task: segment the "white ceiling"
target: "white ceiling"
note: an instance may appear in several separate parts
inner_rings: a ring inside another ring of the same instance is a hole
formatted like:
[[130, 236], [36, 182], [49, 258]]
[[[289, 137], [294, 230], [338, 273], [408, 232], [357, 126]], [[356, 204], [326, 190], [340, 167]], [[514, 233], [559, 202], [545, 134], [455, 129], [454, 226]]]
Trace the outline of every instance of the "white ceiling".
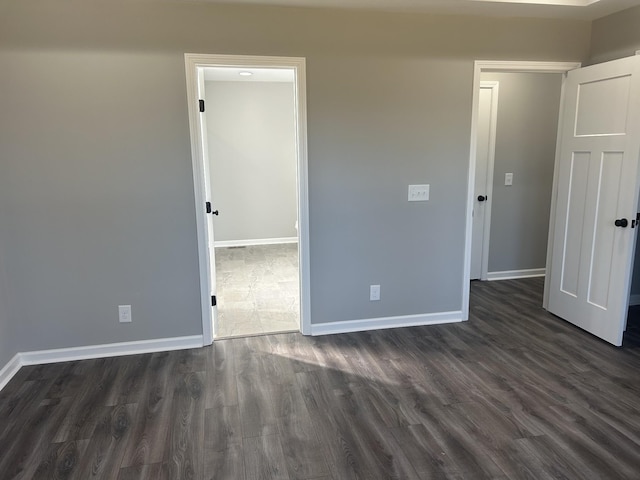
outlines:
[[285, 6], [362, 9], [400, 12], [473, 15], [523, 17], [568, 18], [591, 20], [602, 17], [633, 6], [640, 5], [640, 0], [457, 0], [195, 0], [207, 3], [276, 5]]
[[[246, 82], [284, 82], [293, 83], [294, 79], [294, 70], [285, 68], [249, 68], [227, 67], [208, 67], [204, 69], [205, 81], [223, 81]], [[251, 72], [252, 76], [242, 76], [239, 72]]]

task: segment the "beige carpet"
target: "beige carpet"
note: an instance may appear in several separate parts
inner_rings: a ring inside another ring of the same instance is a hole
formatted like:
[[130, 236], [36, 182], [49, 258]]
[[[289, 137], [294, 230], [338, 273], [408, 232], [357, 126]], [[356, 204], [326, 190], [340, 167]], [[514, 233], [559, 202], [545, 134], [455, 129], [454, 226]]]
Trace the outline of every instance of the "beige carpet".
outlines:
[[218, 330], [216, 338], [256, 335], [299, 330], [299, 294], [298, 255], [297, 244], [283, 244], [240, 247], [215, 248], [218, 315]]

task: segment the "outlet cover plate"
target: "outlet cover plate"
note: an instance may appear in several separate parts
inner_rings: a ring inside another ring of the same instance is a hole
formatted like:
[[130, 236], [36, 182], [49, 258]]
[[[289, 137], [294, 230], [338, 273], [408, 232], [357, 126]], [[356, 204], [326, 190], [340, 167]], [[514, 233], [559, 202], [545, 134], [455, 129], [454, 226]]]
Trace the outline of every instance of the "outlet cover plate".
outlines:
[[413, 201], [429, 201], [429, 196], [430, 184], [423, 184], [421, 185], [409, 185], [408, 190], [408, 201], [412, 202]]
[[370, 301], [379, 301], [380, 299], [380, 285], [370, 285]]
[[513, 185], [513, 173], [505, 173], [505, 186], [509, 186]]
[[119, 322], [122, 323], [128, 323], [132, 322], [131, 311], [131, 305], [120, 305], [118, 306], [119, 316]]

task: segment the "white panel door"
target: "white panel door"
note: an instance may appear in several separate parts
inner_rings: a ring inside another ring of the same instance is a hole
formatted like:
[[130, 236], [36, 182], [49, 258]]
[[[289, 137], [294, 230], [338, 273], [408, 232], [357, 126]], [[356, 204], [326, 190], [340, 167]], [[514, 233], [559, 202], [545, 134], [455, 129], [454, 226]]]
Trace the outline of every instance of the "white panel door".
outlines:
[[[217, 297], [216, 267], [214, 241], [214, 228], [213, 221], [214, 217], [211, 211], [217, 211], [212, 203], [212, 197], [210, 177], [211, 173], [208, 144], [208, 131], [207, 126], [206, 115], [202, 110], [199, 114], [199, 119], [201, 147], [203, 158], [203, 169], [205, 196], [207, 204], [207, 221], [208, 243], [207, 248], [208, 254], [210, 294], [213, 300]], [[198, 68], [198, 96], [199, 100], [205, 100], [205, 89], [204, 68]], [[219, 331], [218, 324], [218, 313], [217, 302], [212, 302], [212, 326], [213, 336], [215, 337]]]
[[548, 310], [560, 317], [615, 345], [620, 346], [626, 322], [630, 281], [634, 250], [639, 184], [638, 167], [640, 152], [640, 57], [631, 57], [570, 71], [565, 82], [563, 113], [560, 123], [561, 130], [556, 212], [552, 222], [554, 228]]
[[474, 198], [470, 276], [470, 280], [485, 279], [488, 267], [490, 216], [490, 203], [492, 198], [493, 162], [495, 147], [498, 87], [498, 82], [481, 82], [479, 93], [476, 158], [474, 192]]

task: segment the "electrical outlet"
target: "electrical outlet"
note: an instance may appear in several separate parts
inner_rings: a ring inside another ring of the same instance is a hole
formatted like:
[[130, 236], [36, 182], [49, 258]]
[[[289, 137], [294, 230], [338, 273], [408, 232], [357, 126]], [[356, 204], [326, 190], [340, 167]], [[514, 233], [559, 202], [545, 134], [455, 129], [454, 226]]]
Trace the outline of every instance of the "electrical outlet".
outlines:
[[131, 305], [120, 305], [118, 306], [119, 314], [119, 322], [122, 323], [128, 323], [132, 322], [131, 311]]
[[380, 299], [380, 285], [370, 285], [370, 301], [379, 301]]
[[513, 185], [513, 173], [505, 173], [505, 181], [504, 185], [506, 186], [510, 186]]

